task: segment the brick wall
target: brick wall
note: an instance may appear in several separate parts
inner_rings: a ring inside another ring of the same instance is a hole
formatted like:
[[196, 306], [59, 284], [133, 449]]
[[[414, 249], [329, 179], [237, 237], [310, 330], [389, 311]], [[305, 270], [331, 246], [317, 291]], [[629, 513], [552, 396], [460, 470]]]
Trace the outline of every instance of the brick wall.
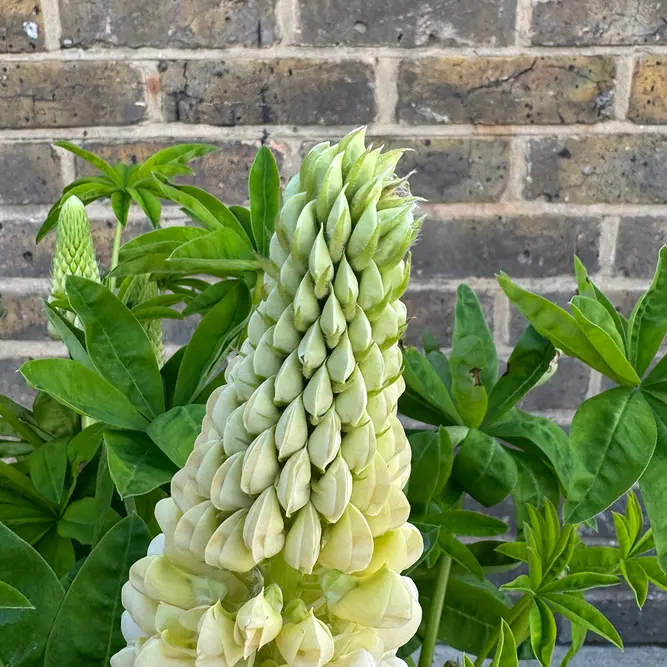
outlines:
[[[659, 244], [667, 239], [667, 7], [651, 0], [138, 0], [0, 0], [0, 261], [0, 288], [7, 312], [0, 322], [0, 390], [21, 399], [26, 393], [14, 372], [22, 359], [61, 351], [47, 336], [39, 299], [47, 293], [51, 238], [35, 248], [33, 238], [49, 206], [66, 182], [87, 171], [85, 165], [49, 145], [53, 139], [68, 138], [110, 158], [139, 159], [162, 145], [185, 140], [217, 142], [222, 150], [200, 162], [196, 182], [234, 204], [244, 201], [247, 170], [257, 145], [267, 142], [287, 176], [311, 144], [365, 123], [378, 144], [411, 146], [404, 169], [416, 169], [412, 189], [429, 200], [423, 234], [414, 254], [414, 277], [406, 300], [413, 319], [412, 340], [426, 325], [445, 341], [451, 329], [455, 287], [464, 279], [477, 290], [505, 355], [524, 324], [497, 290], [493, 273], [502, 269], [521, 282], [564, 303], [572, 295], [571, 259], [575, 250], [626, 312], [637, 292], [648, 284]], [[582, 399], [600, 389], [602, 380], [566, 358], [556, 379], [531, 395], [529, 406], [566, 424]], [[630, 643], [664, 643], [665, 598], [655, 592], [640, 622], [626, 592], [603, 603]], [[101, 263], [108, 262], [112, 225], [107, 207], [90, 206]], [[187, 340], [190, 326], [170, 321], [167, 333], [172, 345]], [[130, 223], [127, 235], [147, 229], [138, 215]], [[167, 211], [168, 225], [182, 222], [179, 212]]]

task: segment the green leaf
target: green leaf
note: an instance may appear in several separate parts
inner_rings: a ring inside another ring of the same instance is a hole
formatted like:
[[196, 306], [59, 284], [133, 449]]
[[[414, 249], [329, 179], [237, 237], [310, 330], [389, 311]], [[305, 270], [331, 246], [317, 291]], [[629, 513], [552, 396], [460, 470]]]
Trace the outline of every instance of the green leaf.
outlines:
[[663, 590], [667, 590], [667, 574], [661, 568], [657, 558], [654, 556], [645, 556], [634, 559], [642, 568], [651, 582]]
[[612, 574], [618, 571], [620, 565], [621, 555], [618, 549], [611, 547], [597, 546], [585, 547], [583, 545], [575, 550], [569, 565], [569, 571], [573, 573], [582, 572], [594, 572]]
[[68, 141], [61, 140], [53, 142], [55, 146], [63, 148], [74, 154], [92, 165], [97, 169], [103, 173], [113, 182], [117, 185], [122, 185], [122, 181], [115, 169], [102, 158]]
[[664, 509], [667, 505], [667, 406], [647, 393], [645, 397], [652, 409], [657, 429], [657, 441], [655, 450], [649, 464], [640, 479], [639, 485], [642, 497], [651, 526], [660, 564], [663, 569], [667, 570], [667, 513]]
[[439, 377], [437, 372], [424, 356], [416, 348], [410, 347], [403, 352], [404, 364], [403, 376], [409, 390], [415, 394], [440, 417], [442, 425], [462, 424], [461, 419], [445, 386]]
[[42, 392], [38, 392], [34, 399], [32, 409], [34, 422], [41, 430], [58, 439], [69, 439], [79, 430], [79, 419], [78, 415], [68, 408], [64, 406], [49, 395]]
[[112, 209], [117, 220], [122, 226], [126, 226], [132, 199], [129, 194], [124, 191], [118, 191], [112, 193], [110, 198]]
[[438, 341], [428, 330], [424, 330], [422, 337], [422, 346], [426, 355], [434, 351], [439, 351], [440, 345]]
[[6, 440], [2, 439], [0, 442], [0, 458], [7, 458], [24, 456], [34, 451], [34, 447], [30, 444], [26, 442], [21, 442], [14, 440]]
[[507, 364], [507, 369], [492, 389], [489, 397], [487, 413], [485, 422], [490, 423], [502, 416], [515, 405], [534, 387], [547, 371], [556, 353], [555, 349], [552, 343], [538, 333], [532, 326], [528, 326], [513, 349]]
[[521, 288], [510, 280], [505, 274], [500, 274], [498, 281], [501, 287], [511, 302], [535, 328], [539, 333], [551, 341], [555, 346], [566, 354], [575, 357], [604, 374], [609, 375], [612, 371], [583, 332], [574, 317], [545, 298], [527, 291]]
[[581, 625], [570, 622], [571, 630], [571, 644], [559, 667], [568, 667], [585, 642], [587, 634], [587, 629]]
[[567, 522], [578, 523], [593, 517], [608, 507], [628, 490], [641, 476], [650, 461], [656, 446], [656, 425], [649, 405], [641, 393], [631, 388], [615, 388], [593, 397], [584, 402], [576, 412], [571, 425], [570, 436], [571, 467], [564, 516]]
[[95, 530], [100, 516], [106, 516], [104, 533], [120, 520], [120, 516], [112, 508], [106, 507], [102, 499], [98, 498], [87, 497], [70, 504], [57, 525], [57, 532], [60, 537], [74, 539], [85, 545], [93, 545], [95, 536]]
[[130, 566], [145, 555], [150, 538], [145, 524], [135, 513], [124, 519], [105, 535], [88, 557], [67, 592], [57, 616], [47, 645], [44, 667], [62, 667], [66, 665], [86, 665], [103, 667], [107, 665], [112, 655], [124, 647], [125, 643], [120, 630], [120, 618], [123, 610], [121, 602], [121, 589], [127, 580]]
[[663, 246], [659, 252], [659, 256], [653, 280], [648, 290], [637, 302], [630, 316], [628, 330], [629, 358], [638, 375], [642, 376], [652, 361], [662, 342], [667, 332], [667, 271], [663, 268], [667, 258], [667, 246]]
[[46, 645], [47, 639], [64, 593], [62, 588], [55, 574], [41, 556], [36, 551], [4, 525], [0, 524], [0, 570], [4, 582], [18, 590], [32, 605], [36, 610], [0, 610], [0, 661], [7, 666], [38, 665]]
[[519, 561], [516, 559], [501, 553], [498, 549], [507, 544], [516, 544], [513, 542], [505, 542], [497, 540], [478, 540], [467, 545], [468, 547], [484, 570], [488, 573], [506, 573], [511, 571], [520, 565]]
[[187, 213], [192, 214], [207, 230], [212, 231], [221, 229], [223, 225], [211, 211], [195, 197], [183, 191], [178, 187], [168, 183], [164, 183], [156, 179], [154, 182], [159, 193], [165, 198], [183, 207]]
[[163, 379], [163, 383], [165, 390], [165, 396], [168, 409], [173, 406], [173, 398], [178, 374], [183, 357], [187, 348], [183, 346], [176, 351], [166, 362], [162, 367], [160, 372]]
[[185, 164], [213, 152], [217, 152], [220, 148], [212, 144], [198, 143], [187, 143], [183, 144], [178, 144], [158, 151], [152, 155], [138, 168], [130, 182], [134, 183], [150, 176], [155, 167], [173, 163]]
[[621, 384], [635, 386], [642, 382], [625, 355], [624, 344], [621, 334], [616, 330], [615, 324], [605, 307], [595, 300], [581, 296], [576, 296], [571, 299], [570, 306], [575, 318], [586, 336], [614, 372], [612, 378]]
[[631, 546], [634, 547], [638, 539], [643, 528], [643, 513], [639, 502], [633, 490], [631, 488], [626, 497], [626, 518], [628, 523]]
[[224, 280], [213, 284], [208, 287], [191, 301], [184, 310], [183, 313], [186, 317], [193, 314], [204, 314], [217, 304], [228, 292], [230, 288], [229, 280]]
[[173, 401], [175, 405], [184, 405], [189, 403], [206, 383], [209, 374], [215, 367], [224, 351], [243, 326], [251, 307], [251, 299], [247, 286], [241, 282], [230, 283], [228, 294], [203, 317], [192, 336], [184, 354], [179, 370]]
[[177, 265], [176, 260], [188, 259], [193, 260], [206, 260], [210, 262], [221, 262], [225, 260], [254, 260], [254, 255], [251, 246], [234, 230], [224, 227], [212, 232], [203, 237], [198, 238], [183, 244], [176, 248], [168, 258], [171, 265]]
[[553, 593], [562, 593], [583, 591], [594, 588], [618, 585], [619, 581], [618, 577], [607, 574], [587, 572], [583, 572], [567, 575], [542, 587], [539, 592], [541, 596]]
[[53, 506], [38, 492], [33, 483], [29, 478], [14, 467], [0, 460], [0, 492], [4, 490], [10, 493], [13, 501], [16, 498], [22, 499], [45, 510], [47, 514], [56, 514]]
[[207, 231], [194, 227], [181, 226], [183, 227], [168, 227], [143, 234], [127, 242], [120, 248], [119, 255], [120, 261], [124, 261], [145, 255], [158, 254], [170, 254], [181, 245], [188, 242], [207, 235]]
[[267, 146], [261, 146], [257, 152], [250, 169], [248, 190], [249, 194], [252, 227], [255, 246], [259, 254], [264, 256], [268, 256], [268, 241], [274, 229], [275, 218], [279, 210], [281, 193], [279, 172], [273, 155]]
[[458, 486], [469, 494], [484, 506], [490, 507], [499, 503], [511, 492], [517, 482], [517, 472], [516, 465], [511, 455], [500, 444], [497, 440], [480, 431], [471, 429], [462, 444], [455, 458], [452, 475]]
[[98, 462], [95, 480], [94, 497], [99, 503], [100, 511], [94, 530], [93, 537], [93, 544], [97, 544], [106, 531], [109, 521], [109, 517], [113, 516], [112, 511], [111, 504], [113, 500], [115, 488], [109, 469], [107, 444], [103, 444], [100, 458]]
[[145, 330], [127, 307], [110, 291], [98, 283], [76, 276], [68, 276], [66, 283], [66, 291], [74, 308], [84, 325], [88, 354], [100, 374], [126, 396], [146, 417], [153, 418], [165, 410], [163, 386], [155, 353]]
[[192, 405], [177, 406], [159, 416], [151, 423], [146, 432], [155, 443], [179, 468], [183, 467], [194, 446], [194, 442], [201, 430], [202, 421], [206, 413], [205, 405]]
[[496, 549], [499, 553], [518, 561], [528, 563], [528, 556], [526, 544], [522, 542], [506, 542], [499, 545]]
[[452, 381], [451, 388], [451, 393], [456, 405], [457, 411], [462, 418], [466, 426], [477, 429], [483, 421], [487, 410], [488, 400], [486, 389], [482, 381], [482, 371], [486, 362], [485, 355], [485, 350], [481, 339], [471, 335], [457, 341], [450, 356], [450, 368]]
[[453, 535], [441, 530], [439, 534], [438, 543], [442, 550], [446, 553], [456, 562], [482, 581], [484, 580], [484, 572], [482, 568], [466, 545], [465, 545], [457, 539]]
[[555, 619], [552, 612], [543, 601], [538, 598], [533, 600], [533, 603], [530, 609], [529, 616], [530, 639], [532, 648], [535, 655], [542, 667], [551, 667], [551, 663], [557, 635], [557, 628]]
[[411, 482], [406, 492], [412, 508], [417, 512], [422, 512], [426, 511], [435, 495], [443, 488], [450, 475], [453, 461], [452, 447], [448, 434], [441, 428], [435, 431], [423, 431], [411, 434], [409, 440], [412, 452], [411, 473]]
[[641, 610], [645, 602], [648, 594], [648, 586], [649, 582], [647, 574], [642, 567], [640, 563], [634, 560], [621, 561], [621, 571], [626, 581], [632, 590], [638, 606]]
[[481, 355], [480, 376], [486, 391], [490, 392], [496, 381], [498, 373], [498, 359], [493, 337], [488, 327], [480, 304], [473, 290], [465, 284], [461, 284], [457, 289], [457, 297], [455, 309], [455, 315], [452, 338], [452, 363], [458, 344], [471, 335], [480, 339]]
[[426, 523], [442, 526], [444, 530], [450, 533], [467, 536], [476, 536], [480, 537], [501, 535], [505, 533], [509, 530], [509, 525], [499, 519], [476, 512], [467, 510], [446, 510], [435, 514], [428, 514], [422, 519]]
[[150, 190], [143, 188], [128, 187], [127, 192], [141, 208], [148, 218], [155, 229], [159, 225], [161, 214], [161, 200], [153, 194]]
[[505, 619], [501, 620], [501, 631], [499, 635], [496, 652], [491, 667], [518, 667], [517, 647], [513, 632]]
[[55, 504], [59, 504], [63, 493], [68, 461], [67, 453], [68, 443], [63, 440], [55, 440], [46, 443], [30, 455], [28, 462], [32, 481], [39, 493]]
[[144, 433], [127, 431], [105, 431], [104, 436], [107, 451], [109, 471], [117, 489], [122, 498], [145, 494], [170, 481], [177, 469], [173, 464]]
[[625, 558], [629, 555], [632, 547], [632, 540], [631, 542], [627, 521], [625, 517], [616, 512], [612, 513], [618, 542], [622, 556]]
[[58, 577], [62, 577], [75, 565], [76, 559], [74, 547], [70, 539], [59, 536], [53, 527], [35, 544], [35, 548], [49, 565]]
[[452, 381], [449, 362], [446, 356], [438, 350], [435, 350], [427, 353], [426, 358], [435, 370], [438, 376], [449, 392], [451, 390], [451, 383]]
[[516, 514], [517, 525], [521, 525], [528, 518], [527, 509], [530, 505], [539, 511], [547, 500], [556, 505], [560, 498], [560, 491], [557, 477], [551, 468], [543, 461], [530, 454], [516, 450], [511, 450], [510, 453], [516, 465], [517, 471], [517, 482], [512, 491]]
[[47, 319], [51, 323], [66, 346], [72, 359], [94, 371], [94, 367], [85, 348], [85, 338], [82, 332], [72, 324], [55, 308], [47, 302], [44, 302], [44, 308]]
[[22, 610], [29, 609], [34, 610], [35, 608], [25, 596], [18, 590], [12, 586], [0, 580], [0, 610]]
[[74, 476], [78, 476], [81, 467], [89, 462], [93, 459], [99, 448], [105, 426], [103, 423], [96, 422], [86, 428], [69, 441], [67, 449], [67, 454]]
[[85, 414], [119, 428], [144, 429], [149, 422], [137, 411], [129, 400], [117, 389], [96, 373], [74, 361], [65, 359], [37, 359], [23, 364], [20, 371], [30, 385], [39, 390], [49, 393], [62, 403], [81, 414]]
[[551, 593], [542, 596], [553, 611], [561, 614], [572, 622], [582, 626], [606, 639], [619, 648], [623, 649], [623, 643], [617, 631], [606, 617], [598, 610], [580, 597], [571, 594], [557, 593]]

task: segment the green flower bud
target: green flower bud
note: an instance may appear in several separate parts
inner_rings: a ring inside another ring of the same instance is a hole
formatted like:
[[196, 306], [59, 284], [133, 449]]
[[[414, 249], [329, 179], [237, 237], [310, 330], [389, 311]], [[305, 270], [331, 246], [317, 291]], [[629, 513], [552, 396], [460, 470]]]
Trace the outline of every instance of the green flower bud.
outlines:
[[354, 318], [356, 311], [357, 302], [359, 293], [359, 286], [358, 281], [354, 272], [350, 266], [345, 256], [343, 256], [336, 272], [336, 276], [334, 282], [334, 293], [342, 308], [348, 322]]
[[266, 596], [264, 590], [241, 607], [237, 614], [234, 630], [234, 638], [237, 643], [243, 645], [243, 657], [247, 658], [277, 637], [282, 628], [282, 618], [280, 614], [282, 607], [282, 594], [279, 588], [274, 584], [266, 588]]
[[311, 465], [307, 450], [303, 448], [288, 459], [281, 471], [277, 487], [277, 497], [288, 518], [308, 502], [310, 495]]
[[226, 458], [221, 439], [207, 444], [208, 448], [195, 474], [195, 479], [199, 493], [204, 497], [209, 497], [212, 481], [215, 474]]
[[214, 427], [220, 434], [224, 433], [225, 426], [232, 412], [241, 405], [233, 385], [226, 385], [221, 387], [222, 391], [217, 396], [211, 407], [207, 406], [207, 414], [210, 414]]
[[341, 421], [332, 405], [320, 420], [310, 436], [308, 440], [308, 452], [311, 463], [316, 466], [319, 470], [324, 471], [331, 461], [333, 461], [339, 451], [341, 443]]
[[349, 170], [345, 180], [348, 187], [347, 195], [349, 200], [352, 200], [355, 194], [365, 185], [374, 179], [374, 176], [381, 149], [372, 150], [369, 146], [357, 159]]
[[280, 293], [279, 287], [273, 287], [270, 291], [266, 300], [261, 302], [258, 308], [258, 312], [271, 323], [276, 323], [289, 303], [287, 302]]
[[245, 358], [245, 355], [237, 354], [231, 358], [228, 362], [226, 367], [224, 373], [225, 380], [228, 385], [233, 386], [239, 370], [241, 364]]
[[352, 221], [348, 201], [346, 195], [347, 186], [344, 186], [335, 201], [326, 222], [325, 230], [330, 256], [334, 263], [338, 263], [344, 255], [345, 248], [352, 232]]
[[349, 327], [348, 334], [351, 345], [355, 355], [359, 358], [363, 358], [368, 351], [373, 341], [371, 324], [360, 305], [357, 305], [356, 314]]
[[418, 560], [423, 551], [423, 539], [418, 529], [407, 522], [397, 529], [389, 531], [374, 540], [373, 556], [369, 565], [363, 573], [365, 575], [373, 574], [385, 565], [395, 572], [400, 572], [408, 568]]
[[312, 483], [311, 501], [321, 516], [331, 523], [338, 522], [350, 500], [352, 489], [352, 476], [348, 467], [343, 458], [339, 454], [322, 476], [317, 481]]
[[248, 572], [258, 563], [253, 559], [252, 553], [243, 540], [244, 525], [248, 511], [247, 509], [240, 509], [222, 523], [207, 544], [205, 555], [205, 562], [210, 566], [223, 568], [235, 572]]
[[353, 372], [344, 390], [336, 396], [335, 407], [343, 425], [357, 426], [365, 413], [368, 400], [368, 394], [362, 373], [357, 366]]
[[240, 399], [246, 401], [251, 397], [255, 390], [262, 383], [262, 379], [254, 373], [254, 363], [253, 354], [249, 354], [239, 363], [238, 370], [234, 379], [234, 383], [237, 394]]
[[346, 330], [347, 325], [344, 313], [334, 293], [332, 291], [324, 306], [319, 322], [320, 328], [326, 339], [327, 346], [332, 349], [336, 347], [341, 337]]
[[304, 208], [299, 216], [292, 240], [291, 248], [292, 260], [300, 262], [303, 266], [307, 266], [309, 256], [318, 233], [319, 225], [316, 218], [315, 211], [315, 201], [310, 201]]
[[254, 352], [253, 361], [253, 369], [256, 375], [261, 378], [266, 378], [276, 375], [280, 369], [284, 359], [284, 354], [276, 350], [273, 343], [276, 324], [266, 331]]
[[309, 271], [314, 283], [314, 293], [317, 299], [322, 299], [327, 295], [334, 275], [334, 267], [324, 236], [324, 227], [322, 226], [319, 231], [309, 257]]
[[292, 567], [306, 574], [311, 574], [319, 556], [322, 532], [319, 516], [312, 503], [308, 502], [299, 511], [295, 520], [287, 535], [284, 554], [285, 562]]
[[275, 376], [267, 379], [256, 389], [245, 405], [243, 417], [244, 424], [249, 434], [257, 434], [271, 428], [280, 419], [280, 411], [273, 401], [274, 397]]
[[277, 235], [275, 234], [270, 238], [269, 253], [269, 257], [279, 271], [287, 259], [288, 253], [282, 246]]
[[202, 502], [207, 499], [199, 494], [196, 482], [192, 477], [190, 470], [184, 469], [177, 472], [172, 479], [171, 486], [171, 495], [181, 511], [185, 512], [192, 507]]
[[227, 512], [249, 507], [252, 503], [252, 499], [245, 493], [241, 490], [241, 481], [244, 453], [238, 452], [227, 459], [218, 470], [214, 476], [211, 487], [211, 500], [214, 506], [220, 510]]
[[283, 294], [286, 298], [293, 299], [304, 276], [304, 272], [301, 267], [300, 263], [295, 262], [290, 253], [282, 266], [280, 272], [280, 286]]
[[316, 321], [320, 314], [320, 310], [317, 298], [315, 294], [313, 281], [310, 275], [306, 274], [302, 280], [298, 288], [294, 298], [294, 322], [297, 330], [304, 332]]
[[364, 185], [356, 192], [351, 202], [350, 207], [351, 215], [353, 223], [359, 220], [364, 212], [370, 207], [375, 208], [382, 193], [383, 184], [381, 178], [377, 178], [368, 182]]
[[384, 374], [383, 383], [386, 384], [389, 380], [393, 381], [400, 375], [403, 365], [402, 353], [397, 343], [391, 346], [382, 350]]
[[363, 361], [359, 363], [359, 368], [362, 374], [366, 388], [368, 392], [377, 392], [383, 387], [384, 377], [384, 359], [381, 351], [377, 343], [373, 343]]
[[351, 429], [343, 436], [341, 446], [341, 453], [352, 472], [358, 473], [372, 463], [374, 459], [376, 451], [376, 435], [369, 417], [365, 419], [362, 416], [361, 424]]
[[322, 365], [314, 374], [309, 381], [303, 394], [303, 402], [307, 413], [311, 416], [312, 420], [316, 422], [320, 420], [333, 404], [333, 392], [330, 379], [325, 365]]
[[284, 461], [294, 453], [305, 447], [308, 437], [308, 427], [305, 409], [303, 405], [302, 396], [298, 395], [287, 407], [283, 412], [276, 427], [275, 437], [279, 460]]
[[[234, 638], [234, 629], [235, 623], [233, 615], [225, 611], [219, 601], [209, 608], [202, 617], [197, 644], [197, 658], [204, 665], [222, 664], [234, 667], [243, 657], [243, 645], [236, 642]], [[155, 666], [163, 664], [156, 662]]]
[[287, 358], [276, 376], [274, 386], [274, 401], [276, 405], [286, 405], [303, 392], [304, 384], [301, 361], [300, 362], [296, 348]]
[[362, 272], [360, 281], [358, 303], [367, 315], [372, 312], [377, 310], [379, 306], [383, 303], [385, 296], [384, 286], [381, 274], [375, 262], [371, 262]]
[[185, 513], [177, 524], [173, 537], [173, 544], [179, 551], [188, 552], [199, 558], [203, 558], [207, 544], [219, 525], [216, 509], [210, 501], [206, 501], [192, 508]]
[[335, 200], [343, 185], [342, 163], [344, 157], [344, 153], [338, 153], [331, 162], [322, 181], [316, 201], [316, 212], [317, 218], [321, 221], [326, 221]]
[[252, 440], [252, 436], [245, 427], [245, 422], [244, 415], [246, 404], [243, 404], [232, 412], [227, 422], [223, 435], [223, 446], [226, 454], [230, 456], [236, 453], [245, 451]]
[[415, 221], [411, 220], [413, 214], [409, 213], [404, 216], [397, 226], [392, 229], [381, 238], [378, 244], [374, 258], [379, 267], [390, 268], [397, 264], [402, 260], [411, 244], [413, 243], [421, 227], [422, 220]]
[[301, 340], [302, 335], [297, 329], [294, 322], [294, 307], [291, 303], [281, 315], [275, 327], [273, 335], [273, 347], [281, 352], [285, 354], [289, 354], [297, 348]]
[[314, 165], [323, 152], [330, 148], [331, 144], [328, 140], [315, 145], [310, 150], [304, 159], [301, 166], [299, 174], [300, 178], [300, 184], [301, 190], [305, 192], [314, 189]]
[[381, 347], [394, 344], [398, 340], [400, 330], [398, 317], [394, 309], [391, 304], [387, 304], [381, 312], [380, 316], [373, 320], [372, 324], [373, 340]]
[[319, 562], [326, 567], [346, 573], [357, 572], [366, 569], [371, 561], [373, 551], [373, 538], [367, 522], [363, 515], [353, 504], [349, 503], [339, 520], [328, 529], [324, 544], [319, 556]]
[[275, 428], [272, 427], [262, 432], [251, 444], [244, 454], [240, 485], [243, 492], [251, 496], [257, 495], [273, 484], [279, 474], [280, 470], [276, 448], [275, 435]]
[[375, 395], [369, 396], [367, 407], [367, 411], [377, 435], [383, 433], [389, 426], [388, 421], [393, 409], [394, 405], [390, 399], [388, 389], [385, 390]]
[[331, 661], [334, 649], [333, 638], [331, 632], [324, 622], [316, 618], [311, 609], [304, 620], [296, 624], [286, 624], [276, 640], [277, 646], [289, 667], [321, 667]]
[[246, 545], [251, 551], [253, 559], [257, 562], [273, 557], [283, 549], [285, 541], [284, 523], [276, 491], [273, 486], [268, 486], [254, 502], [249, 511], [244, 526], [243, 538]]
[[384, 179], [388, 179], [392, 176], [399, 161], [406, 151], [406, 149], [393, 149], [379, 156], [375, 172], [376, 177], [380, 176]]
[[284, 191], [284, 201], [286, 201], [300, 192], [301, 192], [300, 181], [300, 174], [298, 173], [289, 179]]
[[342, 167], [344, 177], [346, 178], [349, 172], [356, 161], [365, 151], [365, 139], [366, 127], [360, 127], [351, 132], [339, 142], [339, 150], [344, 151], [344, 157]]
[[355, 368], [355, 358], [347, 331], [342, 334], [338, 343], [327, 360], [327, 370], [334, 385], [342, 385], [347, 382]]
[[325, 149], [317, 156], [312, 165], [307, 171], [305, 185], [309, 197], [315, 199], [317, 195], [321, 190], [330, 167], [339, 151], [338, 145], [334, 145]]
[[414, 204], [408, 203], [399, 206], [378, 211], [378, 223], [380, 227], [380, 237], [381, 241], [385, 239], [388, 234], [398, 226], [400, 226], [406, 219], [410, 224], [414, 219], [413, 212]]
[[388, 498], [390, 491], [390, 479], [385, 461], [377, 452], [372, 463], [353, 477], [353, 485], [351, 502], [365, 514], [369, 516], [377, 515]]
[[354, 266], [354, 260], [361, 256], [377, 232], [378, 228], [378, 221], [376, 208], [372, 202], [364, 211], [354, 228], [347, 247], [347, 257]]
[[280, 212], [276, 225], [276, 232], [283, 248], [289, 250], [291, 247], [298, 220], [308, 200], [305, 191], [292, 196], [288, 199], [286, 199]]
[[367, 628], [361, 628], [335, 636], [334, 641], [334, 661], [344, 658], [359, 650], [365, 650], [376, 660], [380, 660], [385, 651], [383, 642], [379, 639], [377, 633]]
[[298, 358], [303, 366], [302, 372], [304, 377], [308, 379], [312, 376], [316, 369], [322, 366], [326, 359], [327, 353], [324, 336], [320, 327], [319, 321], [316, 321], [308, 330], [299, 344], [298, 349]]

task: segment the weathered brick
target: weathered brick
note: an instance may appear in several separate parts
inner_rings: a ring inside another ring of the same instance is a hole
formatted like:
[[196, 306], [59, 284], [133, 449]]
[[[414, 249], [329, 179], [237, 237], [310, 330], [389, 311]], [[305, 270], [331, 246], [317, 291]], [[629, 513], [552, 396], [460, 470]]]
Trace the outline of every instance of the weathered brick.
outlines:
[[659, 45], [665, 42], [667, 31], [665, 10], [661, 3], [648, 0], [580, 0], [563, 2], [559, 0], [542, 0], [533, 4], [532, 13], [532, 43], [547, 45], [591, 45], [636, 44]]
[[46, 321], [43, 311], [43, 294], [33, 293], [28, 294], [8, 292], [2, 294], [2, 301], [4, 312], [0, 319], [0, 339], [36, 340], [47, 338]]
[[414, 123], [549, 124], [596, 123], [613, 114], [614, 84], [615, 67], [613, 59], [607, 56], [577, 57], [572, 56], [536, 57], [527, 55], [518, 57], [497, 57], [467, 58], [433, 57], [401, 62], [398, 79], [399, 96], [397, 113], [399, 120]]
[[12, 0], [8, 2], [3, 2], [0, 13], [0, 52], [7, 53], [42, 51], [44, 47], [44, 30], [40, 0]]
[[259, 46], [273, 43], [278, 36], [272, 0], [178, 0], [167, 3], [156, 0], [143, 1], [139, 3], [128, 0], [104, 0], [93, 2], [86, 0], [60, 0], [60, 13], [62, 25], [61, 43], [67, 47], [74, 46], [87, 48], [95, 46], [122, 47], [181, 47], [186, 48], [240, 46]]
[[46, 144], [22, 144], [0, 144], [0, 173], [11, 176], [0, 179], [0, 204], [32, 204], [51, 203], [59, 197], [62, 185], [60, 174], [60, 159], [55, 149]]
[[659, 55], [647, 55], [638, 58], [635, 63], [628, 114], [629, 119], [638, 123], [656, 124], [663, 123], [667, 120], [667, 84], [665, 83], [667, 75], [667, 58]]
[[2, 61], [0, 67], [0, 128], [31, 128], [64, 127], [88, 125], [124, 125], [136, 123], [145, 117], [146, 106], [142, 76], [138, 70], [126, 63], [81, 61], [73, 62], [53, 61], [31, 62]]
[[[590, 369], [577, 359], [561, 356], [556, 374], [546, 383], [532, 390], [523, 401], [522, 408], [531, 411], [576, 409], [586, 398], [590, 377]], [[528, 323], [524, 322], [524, 327]]]
[[644, 135], [592, 136], [537, 139], [530, 141], [528, 155], [528, 178], [524, 190], [526, 199], [588, 204], [597, 202], [616, 203], [659, 204], [667, 203], [667, 138], [659, 135], [648, 134]]
[[169, 121], [230, 126], [239, 125], [280, 124], [326, 125], [331, 124], [359, 124], [372, 121], [375, 114], [373, 67], [367, 63], [349, 59], [332, 62], [319, 59], [289, 58], [280, 60], [249, 60], [231, 62], [215, 61], [162, 62], [160, 68]]
[[[409, 322], [406, 339], [407, 344], [421, 346], [424, 331], [427, 330], [434, 335], [442, 347], [449, 347], [451, 344], [456, 296], [455, 292], [451, 292], [440, 289], [412, 289], [407, 292], [402, 299], [407, 307]], [[493, 329], [493, 318], [494, 298], [492, 294], [483, 292], [477, 292], [477, 296], [480, 301], [490, 328]]]
[[533, 277], [546, 277], [572, 273], [572, 255], [576, 252], [592, 273], [599, 267], [599, 221], [592, 218], [576, 218], [557, 216], [527, 217], [498, 216], [491, 218], [471, 218], [451, 220], [426, 218], [420, 237], [413, 250], [413, 269], [415, 277], [428, 278], [435, 276], [461, 278], [473, 276], [492, 277], [501, 270], [507, 272], [512, 278]]
[[300, 44], [327, 45], [387, 45], [405, 47], [440, 45], [445, 46], [472, 46], [476, 45], [503, 46], [513, 43], [514, 34], [515, 0], [472, 0], [466, 3], [406, 3], [402, 0], [368, 0], [351, 5], [345, 0], [320, 0], [316, 2], [300, 0], [299, 5], [301, 27], [297, 39]]
[[489, 202], [498, 201], [507, 187], [509, 167], [509, 147], [505, 140], [497, 139], [491, 140], [460, 138], [421, 138], [417, 139], [381, 137], [371, 137], [372, 143], [390, 148], [410, 148], [399, 164], [399, 173], [404, 174], [416, 170], [410, 181], [412, 192], [432, 202]]
[[0, 358], [0, 395], [5, 395], [25, 406], [31, 406], [35, 393], [26, 383], [18, 371], [22, 364], [30, 360], [29, 358], [14, 358], [4, 359]]
[[[229, 205], [244, 203], [248, 197], [248, 175], [250, 167], [260, 143], [230, 141], [219, 143], [220, 150], [190, 164], [196, 175], [192, 177], [177, 177], [178, 182], [193, 184], [209, 191]], [[154, 142], [134, 142], [118, 144], [91, 142], [84, 143], [85, 149], [95, 153], [112, 163], [121, 161], [127, 164], [142, 162], [155, 152], [173, 144], [173, 142], [158, 141]], [[286, 150], [284, 145], [277, 141], [269, 141], [268, 145], [272, 150], [280, 169], [282, 167]], [[81, 160], [77, 160], [77, 175], [88, 175], [97, 173], [94, 167]]]
[[634, 279], [652, 277], [656, 265], [659, 248], [667, 242], [667, 221], [661, 218], [650, 217], [622, 218], [619, 226], [614, 263], [614, 274]]

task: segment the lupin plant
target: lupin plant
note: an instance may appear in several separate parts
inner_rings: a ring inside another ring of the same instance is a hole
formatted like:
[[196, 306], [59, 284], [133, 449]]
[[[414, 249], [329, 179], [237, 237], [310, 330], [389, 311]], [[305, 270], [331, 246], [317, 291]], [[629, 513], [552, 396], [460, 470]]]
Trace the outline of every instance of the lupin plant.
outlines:
[[285, 664], [295, 667], [402, 664], [395, 651], [415, 634], [422, 617], [414, 584], [400, 573], [419, 559], [424, 545], [419, 531], [407, 522], [410, 509], [403, 490], [410, 473], [410, 447], [395, 410], [403, 387], [400, 341], [406, 325], [406, 310], [400, 298], [407, 285], [410, 262], [404, 258], [419, 228], [407, 183], [393, 174], [402, 152], [365, 148], [363, 128], [334, 145], [318, 144], [306, 157], [298, 175], [289, 182], [271, 241], [263, 298], [249, 320], [246, 341], [227, 367], [225, 384], [210, 395], [199, 437], [185, 466], [172, 478], [171, 497], [158, 502], [155, 515], [163, 533], [152, 542], [147, 556], [133, 565], [123, 592], [123, 630], [128, 646], [111, 659], [113, 667]]

